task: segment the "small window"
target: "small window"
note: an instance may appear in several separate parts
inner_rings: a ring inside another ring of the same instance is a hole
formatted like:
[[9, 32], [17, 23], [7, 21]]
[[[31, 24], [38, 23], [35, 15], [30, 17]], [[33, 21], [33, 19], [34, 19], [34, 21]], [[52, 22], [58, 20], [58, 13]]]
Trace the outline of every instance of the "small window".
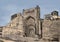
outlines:
[[11, 16], [11, 20], [12, 20], [17, 17], [17, 14], [15, 14]]
[[2, 32], [2, 29], [0, 29], [0, 32]]
[[1, 36], [3, 34], [1, 33], [0, 33]]

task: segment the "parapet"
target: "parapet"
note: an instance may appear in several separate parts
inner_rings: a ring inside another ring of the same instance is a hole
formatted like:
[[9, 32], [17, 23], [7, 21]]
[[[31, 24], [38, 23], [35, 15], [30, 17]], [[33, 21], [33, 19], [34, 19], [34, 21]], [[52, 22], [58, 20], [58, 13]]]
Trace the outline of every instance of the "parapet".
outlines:
[[52, 13], [50, 14], [45, 15], [45, 19], [50, 20], [55, 20], [60, 19], [60, 16], [58, 15], [58, 11], [52, 11], [54, 12], [50, 12]]
[[12, 20], [17, 17], [19, 16], [23, 16], [22, 15], [21, 13], [17, 13], [11, 16], [11, 20]]
[[41, 8], [37, 5], [36, 7], [27, 9], [23, 9], [23, 12], [26, 13], [31, 13], [35, 11], [36, 9], [40, 9]]
[[12, 20], [17, 17], [17, 14], [15, 14], [11, 16], [11, 20]]

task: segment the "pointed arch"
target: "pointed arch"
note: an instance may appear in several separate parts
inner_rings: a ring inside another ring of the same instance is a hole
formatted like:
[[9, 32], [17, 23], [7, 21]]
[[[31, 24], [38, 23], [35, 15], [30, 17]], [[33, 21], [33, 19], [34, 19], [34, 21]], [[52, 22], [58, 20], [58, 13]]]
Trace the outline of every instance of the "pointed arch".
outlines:
[[29, 16], [25, 19], [27, 20], [31, 18], [34, 20], [35, 20], [35, 18], [31, 16]]

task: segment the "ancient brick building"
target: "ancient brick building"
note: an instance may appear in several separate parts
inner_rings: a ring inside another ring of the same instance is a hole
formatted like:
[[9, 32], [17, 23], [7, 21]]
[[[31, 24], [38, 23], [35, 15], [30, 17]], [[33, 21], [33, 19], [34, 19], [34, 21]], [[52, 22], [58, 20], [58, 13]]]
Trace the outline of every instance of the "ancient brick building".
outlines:
[[[60, 34], [59, 35], [60, 31], [60, 16], [59, 16], [57, 11], [54, 11], [49, 14], [45, 15], [45, 18], [43, 19], [40, 18], [40, 8], [41, 7], [37, 6], [36, 7], [28, 9], [23, 9], [23, 12], [21, 13], [17, 13], [11, 16], [11, 20], [7, 25], [3, 27], [2, 32], [2, 36], [3, 38], [6, 37], [16, 40], [17, 39], [22, 39], [20, 37], [26, 38], [24, 37], [34, 38], [38, 38], [39, 40], [39, 42], [55, 42], [59, 42]], [[29, 38], [29, 40], [30, 40], [30, 39]], [[42, 40], [43, 41], [41, 41], [41, 40]], [[48, 41], [46, 41], [46, 40], [47, 40]], [[29, 42], [29, 41], [28, 40], [28, 42]]]

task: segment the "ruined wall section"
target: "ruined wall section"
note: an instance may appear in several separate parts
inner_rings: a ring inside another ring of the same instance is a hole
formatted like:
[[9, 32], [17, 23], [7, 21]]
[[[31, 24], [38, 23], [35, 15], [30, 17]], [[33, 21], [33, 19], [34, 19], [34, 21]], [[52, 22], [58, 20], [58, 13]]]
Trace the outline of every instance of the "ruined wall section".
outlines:
[[42, 25], [42, 34], [44, 39], [49, 39], [50, 33], [49, 29], [50, 31], [50, 26], [52, 22], [49, 20], [44, 20], [44, 21]]
[[53, 21], [49, 20], [44, 20], [42, 27], [43, 27], [42, 30], [43, 34], [42, 32], [43, 38], [44, 39], [46, 39], [55, 41], [56, 40], [57, 42], [60, 36], [59, 32], [60, 34], [60, 20], [51, 20]]
[[3, 30], [3, 37], [12, 37], [10, 38], [14, 37], [13, 38], [20, 36], [18, 37], [23, 37], [24, 33], [23, 24], [23, 18], [21, 14], [17, 14], [17, 17], [16, 17], [10, 21], [9, 25], [4, 27]]

